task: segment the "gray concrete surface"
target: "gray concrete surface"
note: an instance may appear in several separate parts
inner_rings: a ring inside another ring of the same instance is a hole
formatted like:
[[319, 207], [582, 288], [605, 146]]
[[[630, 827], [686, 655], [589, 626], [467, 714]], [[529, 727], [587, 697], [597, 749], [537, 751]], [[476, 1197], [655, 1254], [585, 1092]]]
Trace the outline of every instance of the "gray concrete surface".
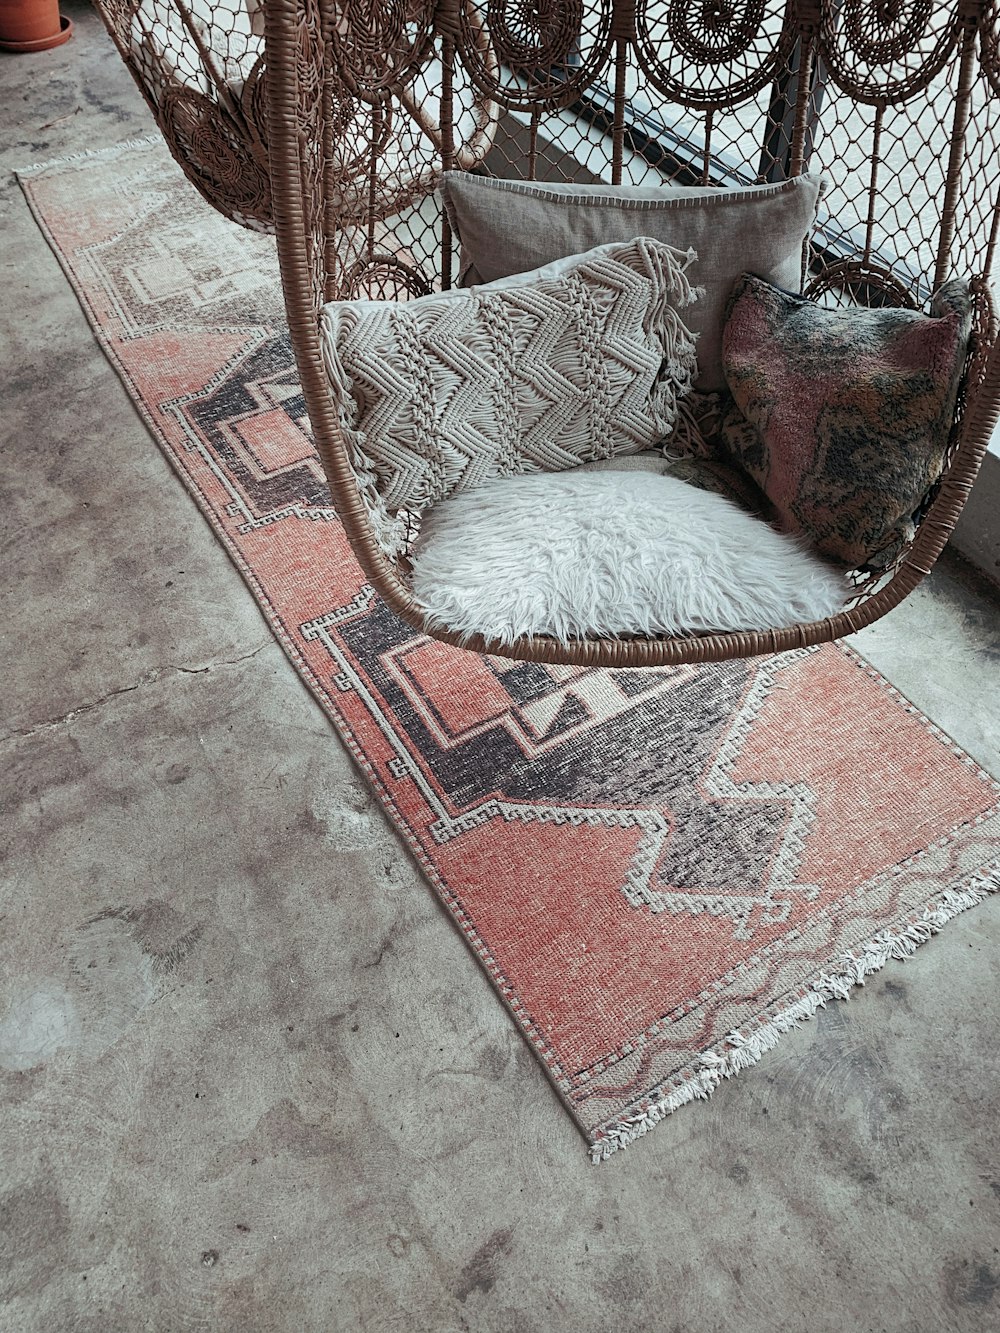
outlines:
[[[93, 16], [71, 0], [75, 40], [43, 57], [0, 57], [3, 485], [0, 632], [2, 643], [0, 1030], [0, 1328], [6, 1333], [180, 1331], [495, 1330], [501, 1333], [758, 1330], [966, 1331], [1000, 1326], [1000, 1061], [1000, 903], [965, 915], [909, 962], [883, 971], [848, 1005], [833, 1005], [708, 1103], [681, 1111], [630, 1151], [595, 1169], [545, 1079], [272, 638], [241, 581], [132, 410], [27, 211], [9, 168], [146, 133], [146, 111]], [[861, 637], [860, 648], [985, 765], [1000, 772], [1000, 613], [988, 591], [951, 560], [899, 612]]]

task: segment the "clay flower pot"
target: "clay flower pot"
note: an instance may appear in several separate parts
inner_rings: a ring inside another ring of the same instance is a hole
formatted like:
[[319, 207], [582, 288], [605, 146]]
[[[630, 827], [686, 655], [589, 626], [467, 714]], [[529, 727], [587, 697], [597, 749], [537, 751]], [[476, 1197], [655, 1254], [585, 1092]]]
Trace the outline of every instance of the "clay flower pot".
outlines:
[[72, 21], [59, 15], [59, 0], [0, 0], [0, 48], [17, 52], [39, 51], [60, 45], [70, 38], [73, 26]]

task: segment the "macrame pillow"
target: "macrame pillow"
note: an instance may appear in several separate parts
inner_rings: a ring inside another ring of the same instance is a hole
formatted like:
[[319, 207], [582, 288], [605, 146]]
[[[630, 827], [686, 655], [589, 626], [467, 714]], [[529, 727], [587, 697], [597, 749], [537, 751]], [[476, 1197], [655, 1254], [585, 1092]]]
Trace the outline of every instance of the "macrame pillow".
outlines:
[[726, 302], [734, 283], [744, 271], [755, 271], [784, 287], [801, 287], [805, 241], [814, 224], [824, 181], [810, 173], [777, 184], [728, 188], [704, 187], [583, 185], [499, 179], [451, 171], [442, 178], [441, 195], [452, 227], [461, 244], [460, 284], [465, 285], [489, 281], [604, 244], [645, 236], [698, 254], [691, 279], [704, 292], [690, 317], [690, 327], [699, 336], [696, 387], [708, 391], [724, 388], [720, 342]]
[[805, 534], [818, 552], [848, 567], [888, 568], [913, 536], [916, 517], [928, 491], [942, 471], [971, 322], [971, 302], [967, 283], [950, 281], [933, 297], [930, 316], [906, 309], [824, 308], [748, 274], [737, 283], [729, 302], [723, 338], [723, 364], [736, 409], [723, 414], [722, 433], [725, 446], [767, 495], [784, 530]]
[[[329, 303], [322, 316], [324, 354], [340, 418], [362, 493], [374, 513], [378, 498], [390, 524], [399, 511], [419, 512], [437, 500], [505, 474], [566, 469], [586, 461], [637, 452], [655, 445], [672, 428], [678, 397], [687, 391], [696, 366], [694, 341], [677, 312], [694, 298], [684, 271], [693, 256], [641, 237], [625, 245], [608, 245], [536, 271], [477, 288], [434, 294], [408, 302], [362, 301]], [[382, 527], [383, 546], [398, 547], [403, 536]]]

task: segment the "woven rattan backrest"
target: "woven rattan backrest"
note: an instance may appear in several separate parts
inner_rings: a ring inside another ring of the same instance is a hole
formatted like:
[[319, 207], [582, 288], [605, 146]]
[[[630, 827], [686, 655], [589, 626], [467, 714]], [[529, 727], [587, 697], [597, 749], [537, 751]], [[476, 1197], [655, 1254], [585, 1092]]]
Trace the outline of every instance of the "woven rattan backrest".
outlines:
[[470, 120], [494, 113], [493, 145], [479, 169], [520, 178], [720, 184], [782, 179], [807, 167], [824, 171], [832, 182], [812, 256], [817, 288], [849, 289], [854, 300], [922, 301], [947, 273], [982, 274], [989, 267], [995, 236], [1000, 116], [997, 16], [992, 5], [964, 3], [765, 0], [687, 2], [677, 0], [545, 0], [532, 6], [459, 0], [339, 5], [300, 0], [296, 14], [300, 131], [315, 153], [304, 176], [314, 218], [324, 294], [400, 294], [449, 283], [456, 269], [448, 234], [431, 199], [386, 218], [385, 181], [400, 171], [396, 142], [411, 105], [422, 106], [441, 129], [408, 155], [404, 175], [421, 189], [438, 166], [469, 165]]
[[270, 229], [272, 218], [267, 142], [267, 109], [265, 104], [263, 13], [252, 13], [243, 0], [94, 0], [111, 36], [146, 99], [173, 155], [208, 202], [231, 219], [254, 229]]
[[[442, 166], [516, 177], [634, 183], [726, 184], [782, 179], [808, 168], [823, 170], [832, 182], [812, 252], [813, 291], [845, 291], [861, 301], [922, 302], [946, 274], [983, 275], [989, 268], [995, 243], [1000, 126], [1000, 10], [996, 0], [701, 0], [542, 0], [529, 6], [496, 0], [269, 0], [273, 42], [295, 45], [276, 90], [302, 148], [304, 199], [312, 220], [315, 272], [322, 294], [404, 295], [451, 283], [456, 256], [431, 193]], [[211, 203], [245, 225], [272, 225], [266, 97], [265, 15], [257, 0], [97, 0], [177, 159]]]

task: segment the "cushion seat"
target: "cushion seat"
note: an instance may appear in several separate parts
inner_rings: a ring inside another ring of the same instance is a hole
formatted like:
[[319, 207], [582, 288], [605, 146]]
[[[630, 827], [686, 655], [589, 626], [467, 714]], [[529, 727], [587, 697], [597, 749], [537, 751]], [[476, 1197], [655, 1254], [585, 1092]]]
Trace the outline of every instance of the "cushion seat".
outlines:
[[508, 645], [522, 634], [547, 635], [563, 643], [590, 637], [681, 634], [777, 628], [826, 618], [841, 610], [852, 587], [844, 575], [808, 552], [795, 538], [780, 534], [724, 497], [632, 465], [628, 471], [575, 469], [561, 473], [500, 478], [437, 503], [424, 515], [413, 555], [412, 590], [435, 623], [470, 637], [478, 632]]

